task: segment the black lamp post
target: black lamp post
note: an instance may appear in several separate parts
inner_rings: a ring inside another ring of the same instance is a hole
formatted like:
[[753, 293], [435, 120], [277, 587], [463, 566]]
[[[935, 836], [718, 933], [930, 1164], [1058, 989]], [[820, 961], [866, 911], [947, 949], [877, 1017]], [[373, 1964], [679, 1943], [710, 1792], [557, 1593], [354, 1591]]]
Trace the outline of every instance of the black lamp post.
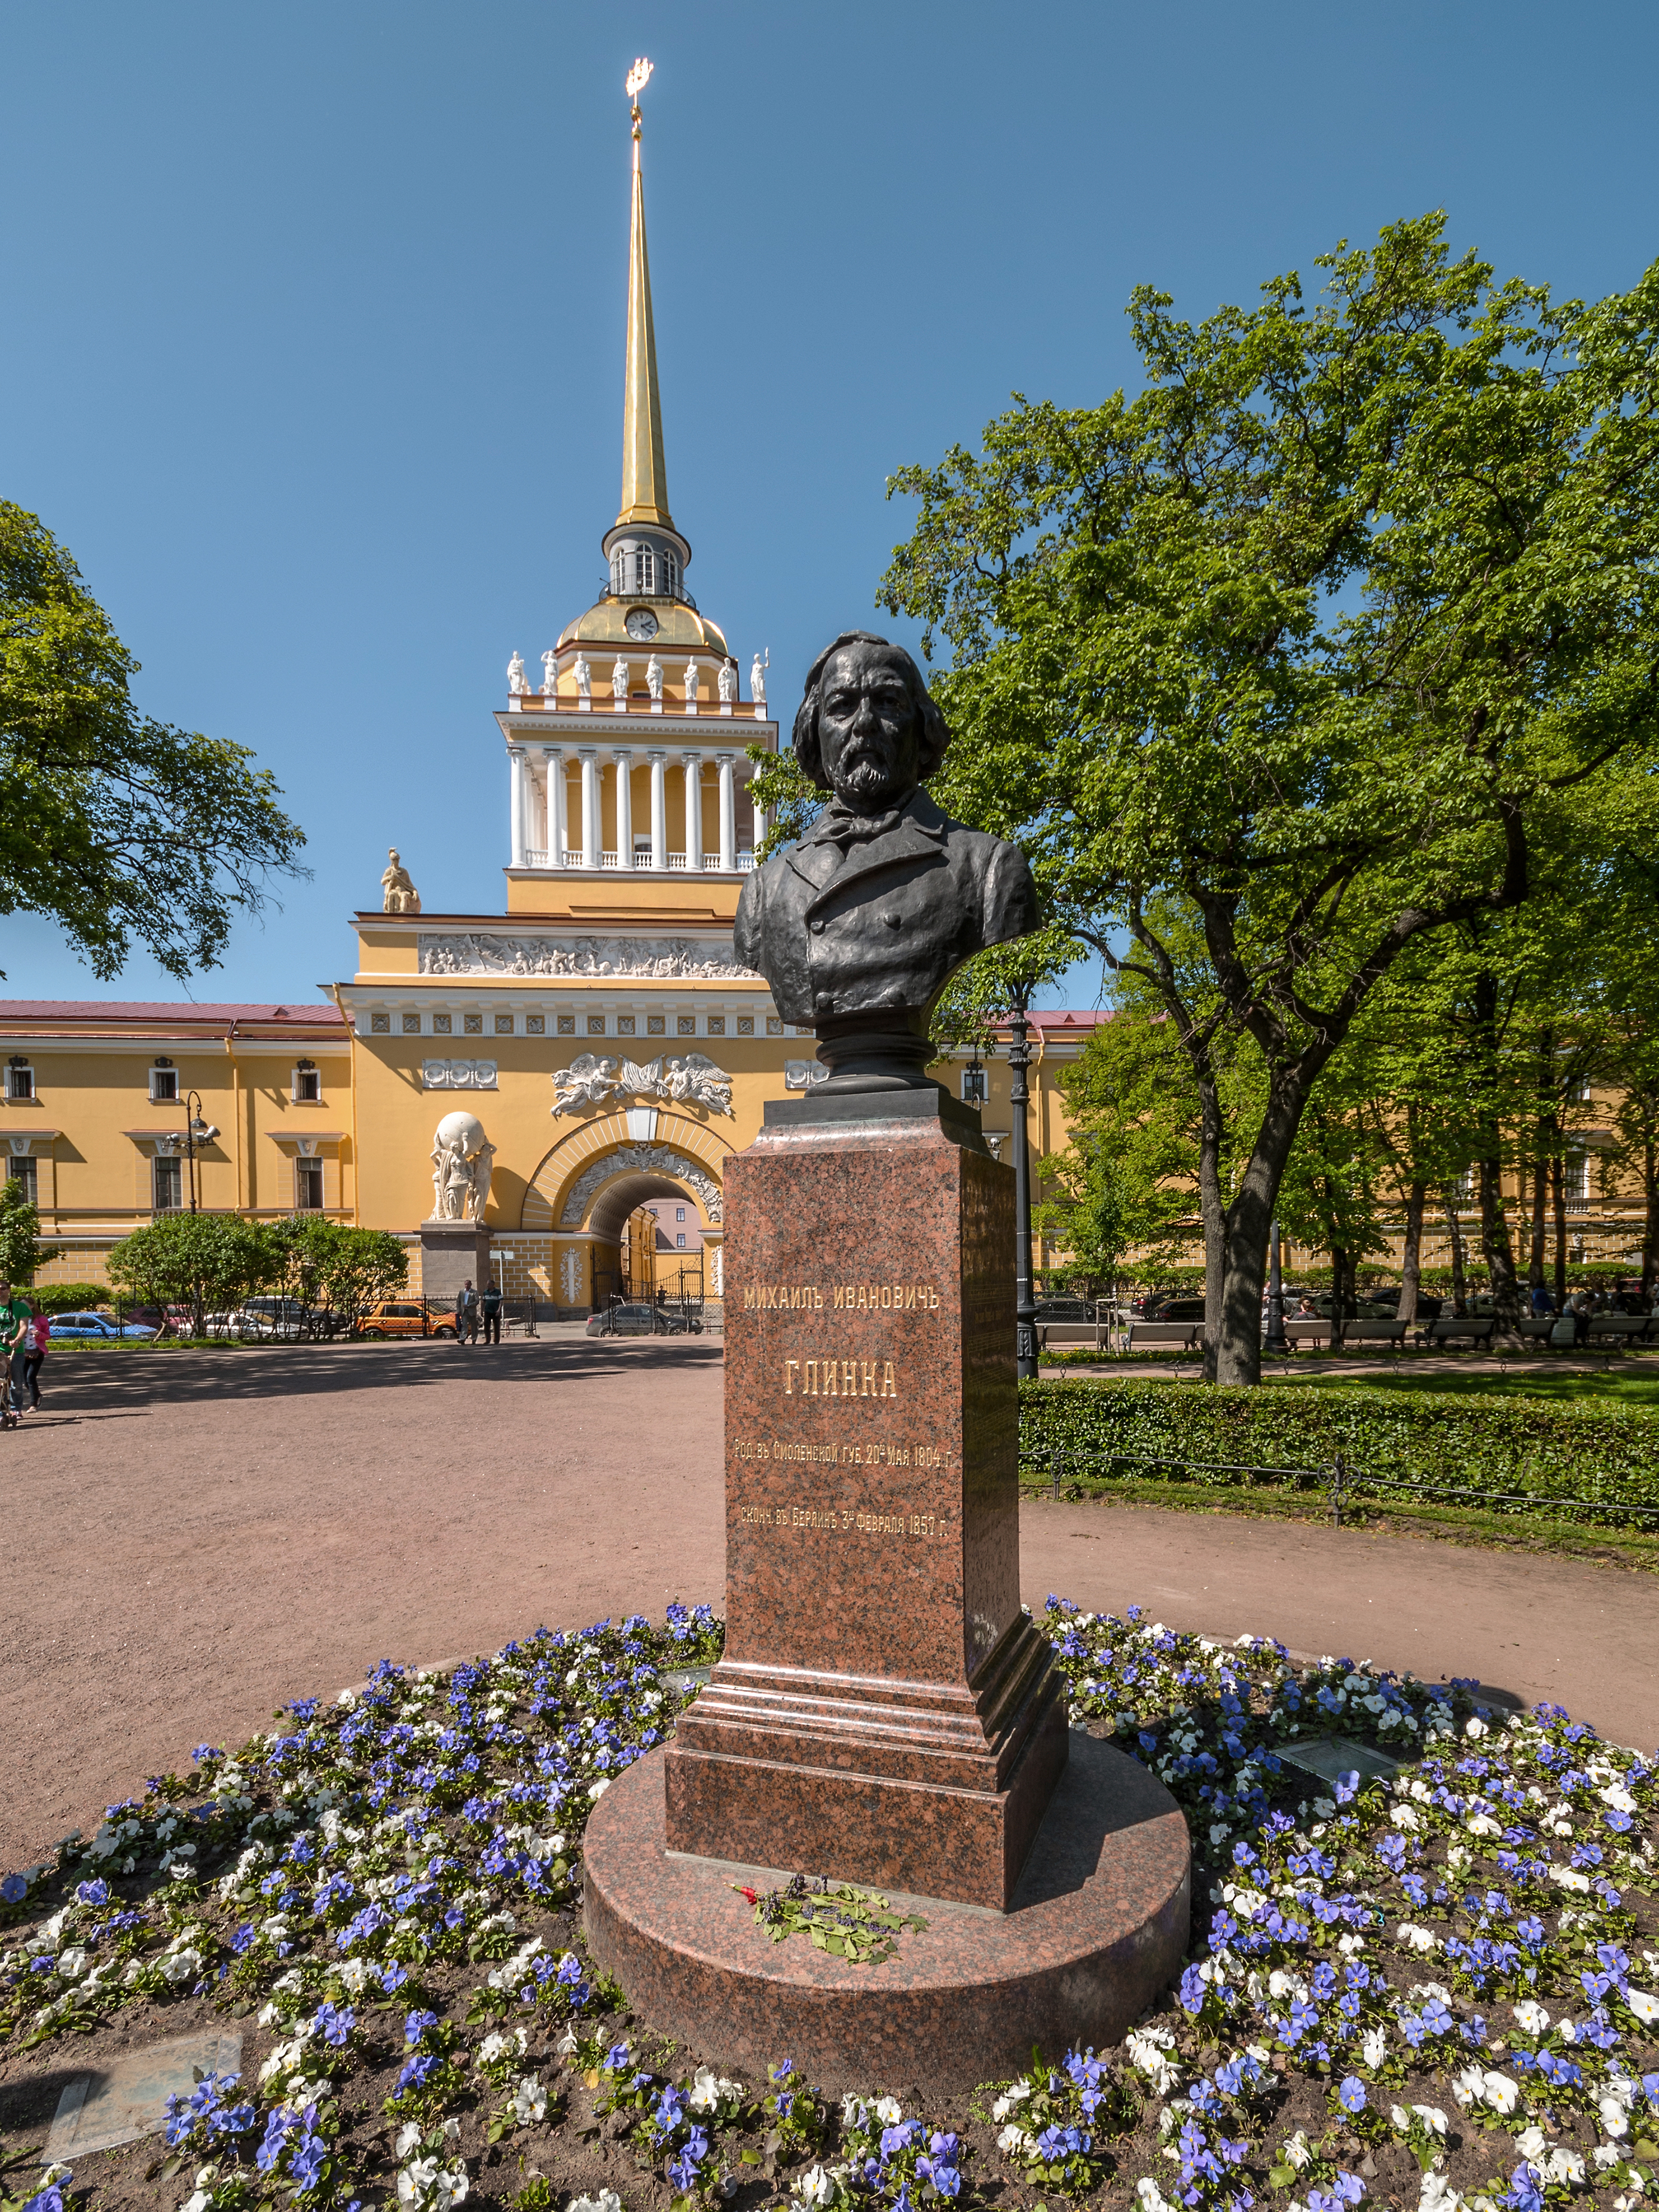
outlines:
[[185, 1103], [186, 1115], [185, 1138], [190, 1182], [190, 1209], [193, 1215], [198, 1209], [196, 1164], [196, 1147], [198, 1141], [205, 1145], [216, 1139], [221, 1133], [216, 1127], [207, 1123], [202, 1114], [202, 1100], [199, 1093], [191, 1091], [186, 1094]]
[[1279, 1228], [1276, 1215], [1271, 1227], [1267, 1333], [1264, 1349], [1272, 1356], [1287, 1355], [1290, 1348], [1285, 1336]]
[[1027, 980], [1015, 987], [1010, 1049], [1012, 1164], [1014, 1169], [1016, 1214], [1017, 1376], [1019, 1382], [1037, 1377], [1038, 1365], [1035, 1305], [1033, 1293], [1030, 1173], [1027, 1113], [1029, 1097], [1026, 1077], [1030, 1058], [1027, 1005], [1032, 984]]

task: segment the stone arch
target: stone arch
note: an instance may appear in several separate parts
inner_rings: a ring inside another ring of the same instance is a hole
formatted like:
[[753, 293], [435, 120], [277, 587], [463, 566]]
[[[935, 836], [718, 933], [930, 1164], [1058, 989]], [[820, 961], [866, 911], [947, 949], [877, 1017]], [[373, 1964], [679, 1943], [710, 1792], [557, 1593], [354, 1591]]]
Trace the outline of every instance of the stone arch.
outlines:
[[[519, 1228], [526, 1234], [580, 1231], [599, 1204], [611, 1205], [600, 1194], [616, 1176], [655, 1176], [695, 1199], [707, 1226], [718, 1232], [721, 1220], [724, 1163], [732, 1146], [712, 1130], [678, 1112], [635, 1109], [600, 1115], [564, 1133], [544, 1158], [526, 1186]], [[665, 1189], [643, 1194], [666, 1194]]]

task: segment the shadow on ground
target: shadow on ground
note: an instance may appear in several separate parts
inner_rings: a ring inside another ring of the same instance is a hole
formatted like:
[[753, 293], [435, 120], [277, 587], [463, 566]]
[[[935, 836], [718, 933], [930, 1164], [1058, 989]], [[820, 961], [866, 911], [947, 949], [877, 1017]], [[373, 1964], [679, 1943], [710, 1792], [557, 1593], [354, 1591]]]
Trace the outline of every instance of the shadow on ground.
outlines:
[[158, 1403], [340, 1395], [378, 1389], [401, 1389], [453, 1382], [463, 1375], [502, 1387], [565, 1382], [614, 1373], [623, 1363], [641, 1363], [673, 1375], [720, 1364], [722, 1342], [716, 1338], [592, 1339], [574, 1334], [464, 1348], [437, 1340], [333, 1346], [266, 1346], [209, 1350], [70, 1352], [51, 1356], [42, 1376], [44, 1406], [30, 1420], [41, 1425], [145, 1410]]

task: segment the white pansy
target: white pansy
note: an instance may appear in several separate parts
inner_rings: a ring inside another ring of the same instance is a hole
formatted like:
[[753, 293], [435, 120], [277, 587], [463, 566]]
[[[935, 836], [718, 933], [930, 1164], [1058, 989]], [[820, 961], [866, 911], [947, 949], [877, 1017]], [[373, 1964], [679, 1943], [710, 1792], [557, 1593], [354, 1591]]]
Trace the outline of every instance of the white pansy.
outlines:
[[889, 2094], [877, 2099], [873, 2108], [876, 2118], [885, 2128], [902, 2123], [903, 2116], [902, 2108], [899, 2102]]
[[1419, 2185], [1419, 2212], [1458, 2212], [1466, 2202], [1462, 2194], [1451, 2187], [1441, 2173], [1431, 2171], [1422, 2174]]
[[1519, 2094], [1519, 2085], [1513, 2078], [1495, 2070], [1488, 2069], [1483, 2075], [1482, 2097], [1484, 2101], [1502, 2117], [1514, 2110]]
[[1596, 2146], [1592, 2154], [1593, 2161], [1598, 2168], [1604, 2170], [1620, 2163], [1625, 2154], [1616, 2144], [1604, 2143]]
[[404, 2123], [397, 2134], [394, 2144], [394, 2154], [400, 2160], [405, 2159], [419, 2145], [422, 2136], [422, 2129], [417, 2122], [410, 2120]]
[[1615, 2094], [1607, 2094], [1599, 2097], [1597, 2107], [1603, 2128], [1610, 2137], [1617, 2137], [1627, 2132], [1628, 2120], [1624, 2103]]
[[1547, 2140], [1541, 2129], [1534, 2124], [1525, 2128], [1516, 2138], [1516, 2147], [1521, 2156], [1530, 2161], [1536, 2161], [1543, 2156], [1547, 2146]]
[[1627, 1989], [1625, 2000], [1630, 2010], [1641, 2023], [1650, 2026], [1659, 2021], [1659, 1996], [1631, 1987]]
[[1414, 1831], [1421, 1826], [1419, 1814], [1414, 1807], [1409, 1804], [1399, 1804], [1391, 1808], [1390, 1818], [1392, 1825], [1400, 1830]]
[[1388, 2047], [1388, 2040], [1385, 2031], [1379, 2026], [1372, 2026], [1362, 2038], [1361, 2049], [1363, 2063], [1374, 2072], [1382, 2064]]
[[1638, 1802], [1631, 1793], [1615, 1781], [1601, 1789], [1598, 1794], [1602, 1802], [1612, 1808], [1633, 1815], [1638, 1809]]
[[573, 2199], [567, 2212], [623, 2212], [621, 2199], [616, 2192], [608, 2188], [603, 2188], [596, 2198], [584, 2196]]
[[1437, 1948], [1437, 1939], [1431, 1930], [1408, 1922], [1401, 1922], [1396, 1930], [1397, 1939], [1419, 1954], [1427, 1954]]
[[1125, 2047], [1133, 2065], [1147, 2077], [1160, 2097], [1168, 2094], [1177, 2086], [1181, 2075], [1165, 2054], [1173, 2047], [1173, 2037], [1166, 2031], [1147, 2028], [1131, 2030], [1125, 2039]]
[[1280, 2147], [1283, 2161], [1297, 2172], [1304, 2171], [1312, 2160], [1313, 2148], [1304, 2131], [1299, 2129]]
[[1136, 2182], [1136, 2192], [1143, 2212], [1174, 2212], [1174, 2209], [1158, 2190], [1155, 2181], [1151, 2177], [1143, 2177]]
[[1551, 2016], [1544, 2007], [1534, 1999], [1524, 1999], [1514, 2007], [1514, 2016], [1516, 2023], [1525, 2033], [1535, 2037], [1542, 2034], [1548, 2027]]
[[213, 2203], [210, 2191], [198, 2188], [179, 2204], [179, 2212], [208, 2212]]
[[578, 2048], [578, 2039], [573, 2028], [568, 2028], [554, 2046], [556, 2054], [562, 2057], [568, 2057], [574, 2054]]
[[994, 2101], [992, 2110], [993, 2119], [1000, 2122], [1007, 2119], [1017, 2104], [1030, 2097], [1031, 2093], [1030, 2085], [1023, 2081], [1017, 2081]]
[[588, 1787], [587, 1794], [589, 1800], [595, 1802], [610, 1788], [611, 1784], [609, 1778], [603, 1778]]
[[516, 2086], [512, 2104], [513, 2112], [520, 2124], [526, 2125], [539, 2122], [545, 2118], [548, 2100], [546, 2090], [534, 2075], [520, 2077]]
[[1551, 2152], [1542, 2168], [1547, 2180], [1559, 2185], [1582, 2186], [1586, 2179], [1586, 2167], [1582, 2154], [1566, 2146], [1557, 2146]]
[[1503, 1832], [1499, 1823], [1489, 1815], [1483, 1814], [1477, 1814], [1470, 1818], [1466, 1824], [1469, 1832], [1483, 1837], [1494, 1837], [1501, 1835]]

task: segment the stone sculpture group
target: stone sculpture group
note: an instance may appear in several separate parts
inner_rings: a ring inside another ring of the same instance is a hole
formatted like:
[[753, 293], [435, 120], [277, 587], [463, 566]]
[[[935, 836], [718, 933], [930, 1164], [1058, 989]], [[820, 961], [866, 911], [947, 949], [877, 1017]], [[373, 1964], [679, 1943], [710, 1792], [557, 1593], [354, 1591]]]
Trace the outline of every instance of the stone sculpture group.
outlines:
[[437, 1127], [432, 1154], [434, 1203], [432, 1218], [435, 1221], [481, 1223], [484, 1218], [496, 1148], [487, 1141], [482, 1124], [471, 1114], [458, 1110], [444, 1116]]
[[552, 1072], [556, 1101], [550, 1110], [554, 1117], [606, 1103], [620, 1096], [635, 1096], [702, 1106], [716, 1113], [731, 1115], [731, 1078], [707, 1056], [696, 1053], [638, 1064], [630, 1059], [582, 1054], [565, 1070]]

